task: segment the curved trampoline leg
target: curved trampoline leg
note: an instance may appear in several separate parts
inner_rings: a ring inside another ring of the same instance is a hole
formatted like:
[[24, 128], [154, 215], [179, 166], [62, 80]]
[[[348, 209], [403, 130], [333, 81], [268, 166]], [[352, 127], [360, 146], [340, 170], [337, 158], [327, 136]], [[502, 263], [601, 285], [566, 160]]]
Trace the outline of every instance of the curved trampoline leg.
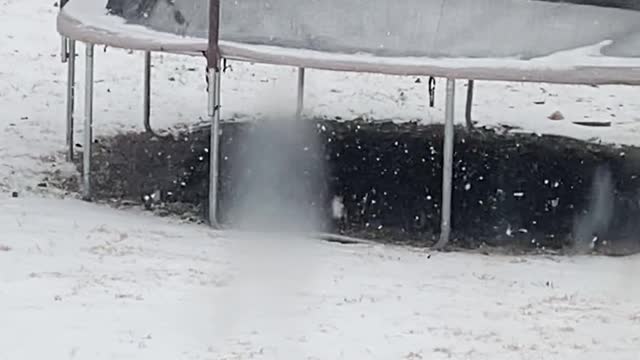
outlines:
[[305, 68], [301, 67], [298, 70], [297, 94], [297, 96], [296, 118], [301, 119], [303, 111], [304, 103], [304, 95], [305, 73]]
[[83, 182], [84, 186], [83, 191], [83, 198], [88, 201], [91, 200], [91, 165], [92, 143], [93, 121], [93, 81], [94, 59], [94, 45], [87, 43], [86, 47], [85, 100], [84, 125], [83, 158]]
[[70, 162], [74, 160], [74, 112], [75, 90], [75, 56], [76, 52], [75, 47], [76, 41], [69, 39], [67, 47], [68, 53], [65, 55], [68, 68], [67, 85], [66, 132], [66, 141], [67, 149], [66, 160]]
[[220, 104], [221, 76], [219, 64], [217, 66], [209, 68], [207, 73], [208, 81], [208, 114], [211, 128], [210, 139], [210, 152], [209, 195], [208, 204], [209, 212], [208, 216], [210, 225], [215, 228], [219, 228], [218, 215], [218, 193], [219, 171], [219, 144], [220, 138], [219, 134], [220, 130]]
[[465, 112], [465, 118], [467, 130], [472, 130], [474, 127], [472, 119], [472, 110], [474, 90], [474, 80], [468, 80], [467, 93]]
[[144, 73], [143, 90], [144, 94], [143, 103], [143, 124], [146, 132], [153, 133], [150, 123], [150, 112], [151, 104], [150, 106], [151, 86], [151, 52], [145, 50], [144, 65]]
[[454, 113], [455, 91], [455, 79], [448, 77], [446, 87], [445, 125], [444, 130], [442, 193], [441, 224], [441, 232], [439, 240], [434, 247], [439, 250], [448, 244], [451, 232], [451, 220], [453, 169], [454, 137]]

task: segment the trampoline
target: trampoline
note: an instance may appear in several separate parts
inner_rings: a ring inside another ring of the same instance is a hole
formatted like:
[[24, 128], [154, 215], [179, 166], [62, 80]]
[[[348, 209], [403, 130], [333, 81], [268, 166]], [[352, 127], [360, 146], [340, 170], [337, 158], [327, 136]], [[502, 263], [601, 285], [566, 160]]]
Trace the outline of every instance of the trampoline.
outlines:
[[91, 199], [91, 151], [93, 120], [93, 71], [94, 45], [101, 45], [143, 51], [145, 55], [144, 98], [144, 123], [149, 128], [151, 52], [164, 52], [207, 57], [208, 114], [211, 125], [209, 223], [217, 227], [217, 197], [221, 75], [221, 64], [224, 59], [298, 67], [298, 114], [303, 110], [304, 69], [382, 73], [396, 75], [420, 75], [446, 78], [445, 130], [441, 232], [438, 247], [446, 244], [450, 235], [455, 83], [456, 79], [544, 82], [570, 84], [615, 84], [640, 85], [640, 2], [632, 0], [408, 0], [400, 2], [383, 0], [62, 0], [56, 28], [62, 36], [62, 59], [68, 63], [67, 99], [67, 157], [73, 159], [74, 94], [76, 41], [85, 43], [86, 54], [84, 111], [83, 194], [86, 199]]

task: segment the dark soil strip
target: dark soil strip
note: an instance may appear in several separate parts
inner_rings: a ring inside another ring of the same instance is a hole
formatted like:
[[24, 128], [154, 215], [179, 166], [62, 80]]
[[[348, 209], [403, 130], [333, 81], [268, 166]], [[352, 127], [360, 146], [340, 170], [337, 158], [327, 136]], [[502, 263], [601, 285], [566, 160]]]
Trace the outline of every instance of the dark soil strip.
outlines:
[[[640, 250], [640, 149], [599, 145], [562, 137], [525, 134], [503, 134], [488, 130], [478, 130], [471, 133], [457, 128], [455, 154], [453, 208], [454, 247], [475, 248], [487, 246], [521, 249], [594, 249], [611, 254], [625, 254]], [[315, 206], [330, 214], [332, 198], [342, 197], [346, 215], [336, 221], [328, 222], [324, 230], [352, 236], [424, 246], [433, 245], [439, 230], [443, 131], [442, 126], [359, 121], [343, 122], [321, 120], [314, 123], [322, 145], [320, 149], [306, 149], [300, 143], [298, 161], [301, 174], [310, 178], [318, 176], [317, 159], [326, 158], [328, 175], [325, 188], [309, 206]], [[141, 203], [160, 212], [185, 215], [190, 213], [194, 220], [206, 218], [209, 133], [204, 127], [176, 137], [159, 139], [146, 134], [129, 133], [98, 141], [93, 158], [95, 199]], [[224, 215], [240, 189], [236, 187], [234, 163], [245, 154], [246, 146], [239, 140], [254, 126], [246, 123], [227, 123], [223, 125], [221, 155], [220, 212]], [[593, 190], [594, 177], [599, 168], [601, 189]]]

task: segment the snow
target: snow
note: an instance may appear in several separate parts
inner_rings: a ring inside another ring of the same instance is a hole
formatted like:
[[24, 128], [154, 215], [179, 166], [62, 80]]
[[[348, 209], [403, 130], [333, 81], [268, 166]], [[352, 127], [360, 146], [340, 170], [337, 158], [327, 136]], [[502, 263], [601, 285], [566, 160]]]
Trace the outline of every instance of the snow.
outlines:
[[438, 254], [380, 245], [338, 245], [298, 238], [282, 239], [275, 237], [247, 238], [237, 234], [220, 234], [201, 226], [182, 224], [131, 211], [115, 210], [78, 201], [31, 197], [0, 200], [0, 223], [4, 234], [0, 243], [9, 250], [0, 251], [0, 317], [5, 325], [0, 328], [0, 359], [60, 358], [125, 359], [244, 359], [248, 358], [281, 359], [390, 359], [412, 358], [497, 359], [598, 359], [602, 358], [637, 359], [640, 354], [640, 314], [637, 305], [640, 287], [635, 276], [640, 269], [640, 258], [554, 257], [510, 257], [469, 254]]
[[[0, 166], [0, 359], [248, 359], [618, 359], [640, 359], [639, 257], [513, 257], [458, 253], [436, 253], [379, 245], [341, 245], [281, 236], [223, 233], [134, 210], [118, 210], [61, 197], [53, 189], [36, 187], [53, 170], [75, 171], [63, 161], [66, 66], [59, 61], [59, 38], [54, 29], [57, 9], [49, 2], [34, 0], [0, 0]], [[640, 144], [640, 103], [636, 88], [620, 86], [587, 87], [493, 82], [478, 82], [473, 116], [483, 125], [506, 124], [530, 131], [622, 144]], [[443, 82], [439, 82], [435, 108], [427, 107], [427, 82], [415, 83], [415, 78], [307, 70], [305, 115], [441, 122], [444, 111]], [[142, 55], [109, 48], [96, 52], [95, 135], [102, 136], [142, 129]], [[223, 117], [251, 121], [275, 110], [295, 112], [296, 69], [232, 62], [233, 69], [223, 76]], [[193, 124], [206, 114], [204, 59], [154, 53], [152, 123], [157, 128]], [[612, 120], [611, 128], [591, 128], [574, 125], [570, 121], [581, 120]], [[82, 88], [78, 89], [76, 138], [81, 140]], [[457, 123], [464, 122], [464, 96], [458, 96]], [[550, 121], [548, 115], [560, 110], [566, 120]], [[80, 56], [78, 76], [81, 86], [84, 62]], [[465, 93], [462, 82], [457, 93]]]
[[514, 57], [492, 58], [466, 58], [458, 57], [454, 58], [392, 57], [383, 57], [365, 53], [357, 54], [345, 54], [325, 53], [311, 50], [291, 49], [282, 47], [263, 45], [244, 45], [222, 42], [258, 52], [272, 53], [274, 57], [293, 57], [323, 59], [330, 61], [343, 62], [356, 61], [360, 58], [371, 63], [388, 65], [413, 66], [429, 66], [454, 69], [471, 68], [478, 68], [498, 70], [513, 69], [529, 70], [539, 68], [556, 71], [563, 70], [569, 70], [579, 67], [616, 67], [633, 69], [640, 66], [640, 58], [627, 58], [606, 56], [602, 54], [602, 49], [612, 44], [609, 39], [600, 43], [569, 50], [556, 52], [551, 55], [524, 60]]
[[174, 35], [167, 33], [158, 32], [143, 26], [127, 24], [124, 19], [116, 16], [109, 16], [106, 7], [106, 1], [100, 0], [85, 0], [83, 1], [70, 1], [64, 8], [64, 12], [74, 19], [82, 19], [83, 23], [83, 27], [87, 30], [98, 29], [107, 29], [106, 33], [139, 38], [143, 39], [146, 42], [151, 42], [177, 44], [185, 46], [201, 47], [206, 49], [206, 40], [191, 37]]

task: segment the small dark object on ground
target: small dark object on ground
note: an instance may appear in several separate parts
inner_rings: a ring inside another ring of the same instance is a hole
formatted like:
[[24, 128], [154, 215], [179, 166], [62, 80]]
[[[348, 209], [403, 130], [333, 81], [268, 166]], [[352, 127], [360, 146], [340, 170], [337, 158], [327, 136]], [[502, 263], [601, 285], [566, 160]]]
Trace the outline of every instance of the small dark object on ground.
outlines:
[[555, 111], [555, 112], [551, 114], [548, 118], [548, 119], [553, 120], [555, 121], [564, 120], [564, 115], [559, 111]]
[[603, 121], [599, 122], [595, 121], [574, 121], [573, 124], [582, 126], [595, 127], [610, 127], [612, 122], [608, 121]]

